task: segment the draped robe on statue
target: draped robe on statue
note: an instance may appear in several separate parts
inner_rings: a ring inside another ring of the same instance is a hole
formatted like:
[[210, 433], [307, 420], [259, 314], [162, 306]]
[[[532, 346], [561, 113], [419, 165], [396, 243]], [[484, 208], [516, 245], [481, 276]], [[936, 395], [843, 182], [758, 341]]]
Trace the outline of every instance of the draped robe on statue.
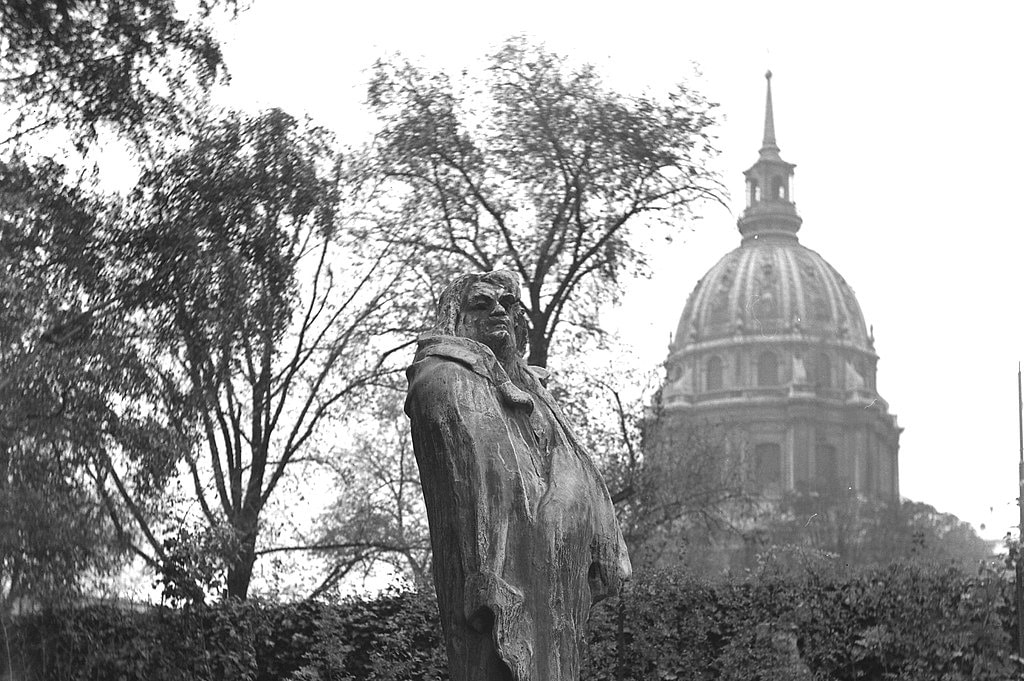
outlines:
[[512, 679], [516, 681], [576, 681], [579, 677], [580, 648], [592, 602], [617, 593], [621, 582], [630, 576], [630, 564], [607, 489], [591, 458], [578, 441], [542, 382], [543, 369], [529, 367], [517, 388], [488, 347], [468, 338], [435, 335], [421, 338], [415, 361], [408, 371], [409, 387], [406, 411], [411, 420], [414, 448], [420, 472], [430, 529], [435, 582], [453, 681]]

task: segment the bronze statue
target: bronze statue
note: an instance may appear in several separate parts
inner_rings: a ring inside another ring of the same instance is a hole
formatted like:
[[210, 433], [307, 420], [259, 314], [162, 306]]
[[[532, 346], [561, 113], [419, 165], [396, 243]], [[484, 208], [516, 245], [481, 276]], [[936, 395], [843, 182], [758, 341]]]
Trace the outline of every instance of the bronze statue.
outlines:
[[519, 280], [508, 271], [461, 275], [441, 294], [435, 329], [420, 338], [415, 360], [408, 370], [409, 391], [406, 403], [430, 526], [435, 583], [453, 681], [578, 681], [581, 649], [591, 603], [616, 593], [630, 574], [629, 560], [607, 488], [592, 461], [544, 385], [547, 371], [525, 365], [526, 318], [519, 299]]

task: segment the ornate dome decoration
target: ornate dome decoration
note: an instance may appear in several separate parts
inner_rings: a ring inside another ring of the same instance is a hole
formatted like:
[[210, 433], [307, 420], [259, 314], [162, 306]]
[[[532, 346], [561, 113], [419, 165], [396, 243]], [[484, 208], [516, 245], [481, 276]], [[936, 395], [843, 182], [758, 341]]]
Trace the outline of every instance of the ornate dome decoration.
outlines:
[[674, 349], [700, 342], [745, 335], [775, 336], [789, 334], [823, 340], [845, 341], [865, 351], [873, 351], [873, 344], [853, 291], [839, 273], [818, 254], [794, 241], [765, 238], [751, 241], [727, 254], [699, 281], [688, 300], [675, 335]]
[[855, 294], [842, 276], [822, 256], [800, 244], [797, 234], [802, 225], [791, 190], [795, 165], [782, 160], [776, 141], [770, 75], [768, 71], [764, 137], [757, 162], [745, 172], [747, 206], [736, 225], [742, 237], [739, 247], [727, 254], [701, 278], [687, 300], [666, 362], [667, 378], [661, 395], [669, 417], [680, 423], [718, 421], [740, 435], [743, 459], [755, 474], [779, 491], [822, 481], [848, 486], [873, 496], [898, 497], [897, 453], [900, 429], [875, 387], [876, 362], [873, 333], [866, 324]]

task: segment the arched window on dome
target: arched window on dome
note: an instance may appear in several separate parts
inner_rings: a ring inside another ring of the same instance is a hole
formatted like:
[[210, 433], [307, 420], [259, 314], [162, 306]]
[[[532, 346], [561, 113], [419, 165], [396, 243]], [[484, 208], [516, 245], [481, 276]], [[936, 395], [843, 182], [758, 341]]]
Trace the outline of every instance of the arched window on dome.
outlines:
[[754, 468], [755, 480], [760, 486], [778, 484], [782, 479], [782, 470], [781, 447], [775, 443], [760, 443], [755, 446], [754, 455]]
[[775, 176], [772, 181], [772, 197], [777, 200], [788, 201], [786, 184], [785, 179], [781, 176]]
[[824, 352], [818, 354], [815, 360], [815, 382], [819, 387], [828, 388], [832, 387], [832, 371], [830, 357]]
[[756, 179], [751, 179], [748, 183], [747, 203], [748, 207], [761, 201], [761, 194], [760, 187]]
[[721, 390], [723, 386], [723, 363], [721, 357], [714, 355], [707, 360], [706, 369], [706, 391], [712, 391]]
[[773, 386], [779, 384], [779, 362], [778, 357], [774, 352], [767, 351], [760, 354], [758, 359], [757, 374], [757, 386]]

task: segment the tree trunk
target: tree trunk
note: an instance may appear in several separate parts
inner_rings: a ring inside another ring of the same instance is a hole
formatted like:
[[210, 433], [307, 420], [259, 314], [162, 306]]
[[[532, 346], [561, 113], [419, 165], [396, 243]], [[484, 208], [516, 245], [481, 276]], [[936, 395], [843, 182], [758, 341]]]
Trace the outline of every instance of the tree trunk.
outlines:
[[531, 366], [547, 367], [549, 347], [549, 340], [545, 334], [545, 329], [544, 325], [536, 322], [532, 318], [529, 333], [529, 351], [527, 362]]
[[235, 531], [239, 537], [239, 546], [236, 554], [230, 557], [227, 572], [226, 589], [228, 597], [246, 601], [256, 558], [255, 550], [257, 518], [254, 513], [243, 511], [242, 516], [235, 525]]

